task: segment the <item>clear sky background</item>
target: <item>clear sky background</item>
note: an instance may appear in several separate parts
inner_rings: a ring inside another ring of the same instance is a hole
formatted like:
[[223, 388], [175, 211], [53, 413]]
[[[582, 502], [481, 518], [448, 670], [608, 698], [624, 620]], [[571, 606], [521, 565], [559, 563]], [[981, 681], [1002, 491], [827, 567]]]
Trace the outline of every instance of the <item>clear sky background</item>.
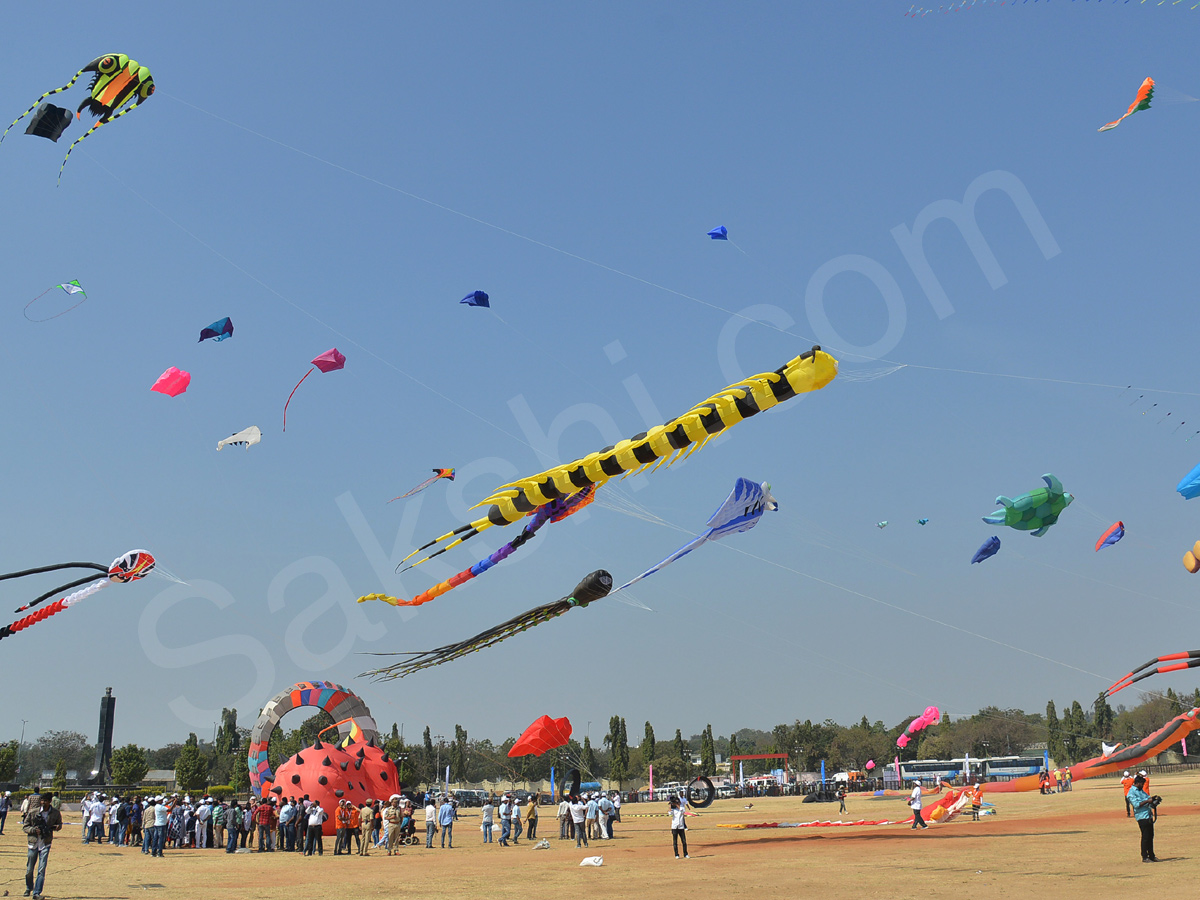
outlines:
[[[766, 727], [795, 718], [897, 721], [933, 703], [952, 713], [1090, 700], [1136, 663], [1196, 644], [1199, 583], [1178, 562], [1200, 533], [1199, 513], [1172, 490], [1200, 456], [1200, 388], [1196, 372], [1195, 153], [1200, 115], [1193, 64], [1200, 11], [1132, 4], [1039, 3], [907, 19], [905, 1], [840, 3], [206, 4], [10, 5], [0, 107], [14, 116], [97, 54], [122, 50], [152, 68], [159, 91], [145, 106], [87, 139], [54, 183], [75, 123], [57, 146], [12, 130], [0, 150], [5, 282], [0, 352], [5, 570], [149, 548], [186, 586], [158, 578], [113, 588], [3, 643], [10, 689], [0, 701], [0, 738], [94, 728], [104, 687], [118, 696], [116, 740], [154, 746], [211, 728], [224, 705], [249, 726], [265, 701], [298, 679], [331, 679], [359, 691], [382, 725], [504, 739], [546, 712], [602, 735], [612, 713], [666, 732]], [[376, 590], [410, 596], [479, 559], [517, 533], [499, 528], [400, 578], [391, 569], [412, 548], [469, 520], [468, 508], [502, 482], [584, 454], [679, 413], [742, 374], [772, 370], [820, 340], [843, 364], [829, 388], [741, 425], [682, 465], [604, 488], [610, 500], [542, 533], [507, 563], [413, 614], [353, 599]], [[593, 568], [628, 580], [698, 532], [739, 476], [770, 481], [782, 507], [753, 531], [704, 548], [635, 588], [633, 604], [607, 600], [460, 661], [382, 685], [355, 676], [378, 663], [365, 652], [425, 649], [461, 639], [562, 595]], [[975, 215], [1003, 277], [991, 279], [949, 219], [929, 224], [923, 253], [949, 299], [940, 316], [891, 233], [937, 203], [1004, 180], [1021, 188], [1060, 252], [1046, 252], [1004, 191], [984, 192]], [[1037, 488], [1050, 471], [1078, 498], [1044, 539], [982, 523], [997, 497]], [[32, 325], [21, 308], [44, 289], [77, 277], [91, 299], [64, 317]], [[312, 375], [296, 393], [282, 434], [282, 403], [313, 357], [335, 345], [348, 357], [344, 371]], [[1149, 74], [1161, 85], [1154, 107], [1102, 135]], [[148, 388], [172, 364], [193, 373], [189, 392], [172, 400]], [[460, 474], [405, 503], [386, 503], [443, 465]], [[264, 430], [260, 446], [214, 452], [216, 441], [253, 423]], [[228, 314], [237, 334], [225, 343], [195, 343], [200, 328]], [[54, 584], [31, 579], [2, 588], [12, 609]], [[971, 567], [973, 551], [993, 532], [1004, 542], [996, 558]], [[1118, 518], [1129, 536], [1097, 555], [1095, 539]], [[476, 288], [491, 293], [493, 312], [457, 303]], [[896, 283], [890, 308], [865, 273]], [[724, 223], [737, 246], [704, 236]], [[1151, 683], [1191, 690], [1192, 677]]]

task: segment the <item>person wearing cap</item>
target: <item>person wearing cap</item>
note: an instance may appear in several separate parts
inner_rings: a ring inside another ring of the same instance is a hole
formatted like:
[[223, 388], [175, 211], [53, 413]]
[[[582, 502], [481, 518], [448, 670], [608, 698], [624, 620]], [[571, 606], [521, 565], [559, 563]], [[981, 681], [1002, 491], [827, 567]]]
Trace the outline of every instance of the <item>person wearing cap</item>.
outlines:
[[165, 796], [158, 796], [153, 815], [154, 833], [150, 846], [152, 856], [162, 858], [164, 851], [170, 812]]
[[387, 856], [393, 855], [398, 852], [401, 836], [401, 827], [403, 816], [400, 806], [400, 799], [397, 795], [393, 795], [388, 804], [383, 810], [383, 817], [386, 835]]
[[1147, 770], [1143, 769], [1138, 771], [1138, 776], [1142, 777], [1144, 781], [1143, 791], [1149, 793], [1150, 788], [1150, 777]]
[[1132, 807], [1128, 798], [1129, 792], [1133, 785], [1134, 779], [1130, 772], [1125, 770], [1120, 781], [1123, 791], [1125, 802], [1126, 814], [1129, 818], [1132, 814]]
[[689, 858], [686, 836], [687, 827], [685, 817], [685, 808], [678, 797], [672, 797], [669, 801], [669, 810], [671, 821], [671, 832], [675, 858], [680, 859], [679, 844], [682, 840], [684, 858]]
[[513, 802], [510, 794], [505, 793], [501, 800], [499, 810], [501, 821], [501, 833], [499, 842], [500, 846], [505, 847], [509, 846], [508, 841], [511, 833], [512, 823], [512, 816]]
[[338, 804], [335, 814], [336, 832], [334, 851], [334, 855], [350, 854], [349, 839], [350, 817], [347, 800], [341, 799]]
[[44, 885], [47, 864], [54, 833], [62, 828], [62, 820], [61, 813], [51, 807], [51, 793], [47, 791], [41, 793], [39, 806], [31, 807], [22, 819], [22, 829], [27, 835], [28, 847], [25, 896], [33, 896], [36, 900], [40, 900]]
[[586, 838], [591, 839], [597, 837], [598, 830], [597, 826], [598, 806], [595, 799], [594, 794], [589, 792], [586, 796], [587, 800], [585, 807], [586, 811], [585, 816], [585, 824]]
[[1141, 836], [1140, 846], [1142, 862], [1158, 862], [1154, 849], [1154, 820], [1156, 816], [1155, 804], [1146, 790], [1148, 780], [1140, 771], [1134, 780], [1126, 799], [1132, 805]]
[[369, 856], [369, 851], [372, 839], [374, 808], [369, 798], [363, 801], [363, 804], [359, 810], [360, 829], [362, 833], [362, 840], [358, 850], [358, 856]]
[[913, 821], [912, 830], [929, 828], [922, 818], [922, 787], [920, 779], [914, 779], [914, 785], [909, 800], [909, 805], [913, 812]]
[[511, 804], [511, 820], [512, 824], [511, 835], [511, 840], [513, 845], [518, 845], [522, 832], [522, 824], [521, 811], [519, 801], [514, 798]]

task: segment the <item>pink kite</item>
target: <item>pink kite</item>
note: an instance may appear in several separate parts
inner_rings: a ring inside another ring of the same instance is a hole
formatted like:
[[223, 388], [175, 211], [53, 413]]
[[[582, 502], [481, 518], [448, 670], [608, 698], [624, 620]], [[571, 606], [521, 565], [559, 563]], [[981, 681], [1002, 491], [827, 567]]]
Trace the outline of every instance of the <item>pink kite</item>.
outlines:
[[174, 397], [186, 391], [190, 383], [191, 374], [172, 366], [159, 376], [150, 390]]
[[926, 708], [923, 714], [912, 721], [905, 730], [903, 734], [899, 736], [896, 743], [899, 748], [906, 748], [911, 739], [916, 733], [931, 725], [937, 724], [940, 720], [940, 712], [936, 706], [931, 706]]
[[296, 385], [285, 403], [283, 418], [283, 430], [286, 431], [286, 414], [288, 405], [294, 394], [301, 384], [315, 369], [319, 369], [322, 373], [326, 373], [344, 368], [346, 358], [336, 347], [315, 357], [311, 362], [313, 367], [309, 369]]
[[865, 767], [869, 771], [875, 769], [875, 764], [874, 760], [868, 760]]

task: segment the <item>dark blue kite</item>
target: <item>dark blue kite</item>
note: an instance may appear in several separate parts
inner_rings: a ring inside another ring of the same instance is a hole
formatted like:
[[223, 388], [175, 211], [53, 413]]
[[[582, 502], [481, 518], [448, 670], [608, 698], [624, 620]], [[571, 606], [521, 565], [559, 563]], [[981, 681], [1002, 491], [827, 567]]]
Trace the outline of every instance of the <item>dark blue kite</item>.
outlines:
[[460, 303], [476, 307], [490, 308], [489, 296], [485, 291], [477, 290], [461, 299]]
[[707, 235], [714, 240], [728, 240], [728, 231], [725, 225], [721, 225], [707, 232]]
[[219, 342], [233, 335], [234, 329], [230, 317], [225, 317], [202, 329], [200, 333], [199, 342], [209, 339], [214, 339]]
[[976, 552], [971, 561], [972, 564], [981, 562], [995, 555], [999, 550], [1001, 546], [1001, 542], [998, 536], [991, 536]]

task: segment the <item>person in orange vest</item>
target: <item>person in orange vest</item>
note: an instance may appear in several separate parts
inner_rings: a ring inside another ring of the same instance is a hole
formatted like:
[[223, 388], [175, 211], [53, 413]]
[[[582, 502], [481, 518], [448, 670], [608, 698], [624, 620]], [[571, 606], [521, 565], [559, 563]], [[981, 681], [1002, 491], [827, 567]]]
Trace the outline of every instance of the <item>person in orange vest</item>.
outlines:
[[1143, 790], [1149, 793], [1150, 782], [1150, 778], [1148, 773], [1144, 768], [1137, 773], [1144, 779], [1144, 783]]
[[1129, 818], [1132, 814], [1132, 808], [1128, 798], [1128, 794], [1134, 782], [1134, 778], [1130, 774], [1129, 770], [1125, 770], [1121, 779], [1121, 783], [1125, 798], [1126, 814]]
[[973, 821], [979, 821], [980, 812], [983, 800], [982, 784], [978, 781], [969, 792], [972, 805], [972, 811]]

